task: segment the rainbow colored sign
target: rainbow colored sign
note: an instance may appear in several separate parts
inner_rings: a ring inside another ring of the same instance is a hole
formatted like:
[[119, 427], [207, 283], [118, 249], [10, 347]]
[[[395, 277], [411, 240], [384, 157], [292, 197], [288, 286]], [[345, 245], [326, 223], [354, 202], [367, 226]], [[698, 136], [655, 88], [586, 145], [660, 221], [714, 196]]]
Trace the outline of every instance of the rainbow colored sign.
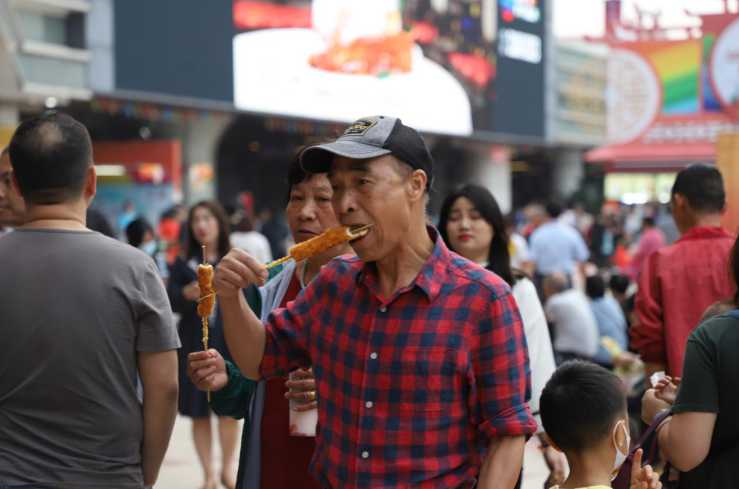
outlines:
[[715, 156], [714, 144], [719, 134], [739, 129], [736, 121], [739, 105], [739, 16], [722, 14], [703, 17], [703, 38], [678, 41], [650, 41], [624, 42], [612, 45], [608, 67], [608, 146], [592, 151], [587, 158], [592, 161], [714, 160]]

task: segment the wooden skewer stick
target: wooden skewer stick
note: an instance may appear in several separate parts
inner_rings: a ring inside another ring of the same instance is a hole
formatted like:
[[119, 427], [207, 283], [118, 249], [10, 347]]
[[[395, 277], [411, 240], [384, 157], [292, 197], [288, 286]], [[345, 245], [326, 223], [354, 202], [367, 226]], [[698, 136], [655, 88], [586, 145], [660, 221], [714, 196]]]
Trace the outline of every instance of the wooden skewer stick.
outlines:
[[[202, 332], [202, 338], [203, 350], [206, 351], [208, 350], [209, 336], [209, 320], [207, 315], [201, 316]], [[206, 245], [202, 245], [202, 263], [207, 265], [206, 250]], [[210, 389], [207, 392], [207, 401], [210, 402], [211, 398]]]

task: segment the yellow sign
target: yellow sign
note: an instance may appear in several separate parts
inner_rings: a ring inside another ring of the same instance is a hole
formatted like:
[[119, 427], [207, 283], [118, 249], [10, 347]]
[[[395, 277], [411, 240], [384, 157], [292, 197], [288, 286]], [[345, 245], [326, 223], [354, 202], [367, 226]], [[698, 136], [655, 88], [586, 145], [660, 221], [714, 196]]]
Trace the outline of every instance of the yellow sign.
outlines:
[[0, 148], [3, 148], [8, 145], [11, 138], [16, 127], [8, 126], [0, 126]]
[[723, 225], [732, 232], [739, 232], [739, 195], [731, 190], [738, 188], [739, 180], [739, 133], [720, 134], [717, 144], [717, 165], [723, 176], [727, 199], [726, 206], [726, 211], [723, 218]]

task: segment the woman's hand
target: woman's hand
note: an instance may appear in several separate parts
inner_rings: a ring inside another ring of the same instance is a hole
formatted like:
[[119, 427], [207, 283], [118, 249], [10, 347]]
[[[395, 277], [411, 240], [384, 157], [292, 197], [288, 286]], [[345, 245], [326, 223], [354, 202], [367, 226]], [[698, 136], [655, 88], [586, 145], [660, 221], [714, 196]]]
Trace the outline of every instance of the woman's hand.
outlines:
[[194, 281], [183, 287], [182, 291], [183, 297], [189, 301], [197, 302], [200, 297], [200, 289], [198, 285], [197, 281]]
[[654, 419], [660, 412], [671, 408], [672, 405], [658, 398], [655, 389], [648, 389], [645, 393], [642, 399], [642, 420], [648, 425], [652, 423]]
[[673, 378], [666, 376], [658, 381], [658, 382], [654, 389], [656, 398], [672, 405], [675, 403], [679, 386], [681, 381], [680, 377]]
[[643, 449], [639, 449], [635, 452], [632, 464], [632, 469], [630, 485], [630, 489], [661, 489], [662, 485], [659, 480], [659, 476], [655, 473], [650, 465], [646, 465], [642, 466]]
[[291, 373], [290, 377], [285, 384], [289, 391], [285, 395], [286, 398], [294, 402], [292, 409], [299, 412], [312, 410], [317, 408], [316, 385], [312, 369], [299, 369]]
[[224, 388], [228, 383], [228, 374], [226, 368], [224, 359], [218, 351], [214, 349], [210, 349], [207, 351], [201, 351], [193, 352], [188, 355], [188, 364], [187, 373], [189, 378], [198, 389], [202, 391], [211, 391], [215, 392]]

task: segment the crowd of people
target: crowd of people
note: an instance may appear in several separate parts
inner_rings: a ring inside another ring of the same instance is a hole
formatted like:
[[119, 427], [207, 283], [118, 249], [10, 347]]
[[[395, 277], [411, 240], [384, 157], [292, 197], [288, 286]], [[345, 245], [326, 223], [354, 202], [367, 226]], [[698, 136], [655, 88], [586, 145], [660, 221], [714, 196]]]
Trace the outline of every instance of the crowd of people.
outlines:
[[[677, 237], [657, 204], [632, 209], [607, 203], [595, 219], [578, 205], [566, 210], [556, 202], [535, 203], [507, 217], [488, 189], [469, 184], [445, 197], [435, 223], [427, 216], [434, 162], [420, 134], [393, 117], [379, 116], [357, 120], [335, 141], [302, 149], [287, 168], [286, 232], [279, 231], [274, 215], [266, 225], [258, 224], [251, 201], [228, 213], [214, 200], [170, 209], [155, 228], [128, 203], [113, 228], [90, 207], [97, 186], [88, 130], [69, 116], [52, 111], [22, 123], [0, 156], [0, 253], [7, 265], [0, 279], [4, 318], [0, 329], [5, 355], [0, 356], [0, 486], [33, 489], [65, 487], [149, 488], [156, 482], [177, 413], [192, 418], [192, 436], [203, 472], [203, 488], [366, 487], [513, 488], [522, 485], [524, 444], [533, 436], [551, 472], [546, 487], [716, 488], [739, 486], [738, 362], [732, 352], [739, 344], [739, 248], [734, 235], [720, 226], [727, 199], [720, 172], [711, 166], [693, 165], [677, 174], [669, 205]], [[288, 243], [302, 243], [337, 226], [369, 226], [367, 234], [308, 259], [267, 268], [266, 263], [285, 254]], [[210, 319], [210, 349], [202, 351], [197, 266], [204, 262], [214, 265], [218, 306]], [[223, 466], [213, 466], [214, 413]], [[659, 449], [650, 451], [638, 434], [647, 427]], [[245, 420], [237, 462], [238, 419]], [[297, 419], [312, 413], [307, 432]]]

